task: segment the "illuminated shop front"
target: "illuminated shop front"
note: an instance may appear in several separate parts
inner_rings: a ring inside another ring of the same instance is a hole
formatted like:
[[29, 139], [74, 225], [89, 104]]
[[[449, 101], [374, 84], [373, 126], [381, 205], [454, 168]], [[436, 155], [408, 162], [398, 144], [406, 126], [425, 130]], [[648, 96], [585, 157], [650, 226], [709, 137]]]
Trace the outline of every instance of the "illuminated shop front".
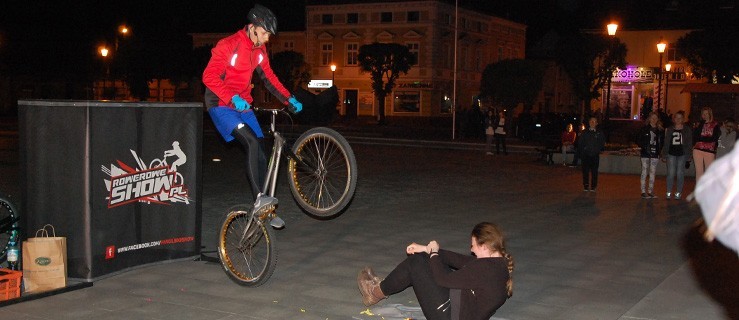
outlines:
[[[609, 111], [609, 119], [635, 120], [639, 118], [642, 107], [646, 105], [656, 105], [656, 98], [655, 94], [657, 90], [654, 80], [655, 70], [650, 67], [629, 66], [625, 69], [617, 69], [613, 71], [613, 75], [611, 81]], [[607, 92], [608, 88], [604, 88], [602, 97], [607, 97]], [[607, 105], [604, 103], [603, 108]]]

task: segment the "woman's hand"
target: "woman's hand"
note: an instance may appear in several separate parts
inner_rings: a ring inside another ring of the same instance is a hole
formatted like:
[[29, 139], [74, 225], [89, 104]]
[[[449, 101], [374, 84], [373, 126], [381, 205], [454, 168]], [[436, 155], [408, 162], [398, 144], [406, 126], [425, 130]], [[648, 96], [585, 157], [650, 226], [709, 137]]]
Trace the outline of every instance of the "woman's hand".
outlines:
[[416, 243], [415, 242], [410, 244], [406, 247], [406, 253], [410, 255], [413, 254], [423, 252], [428, 252], [427, 247]]

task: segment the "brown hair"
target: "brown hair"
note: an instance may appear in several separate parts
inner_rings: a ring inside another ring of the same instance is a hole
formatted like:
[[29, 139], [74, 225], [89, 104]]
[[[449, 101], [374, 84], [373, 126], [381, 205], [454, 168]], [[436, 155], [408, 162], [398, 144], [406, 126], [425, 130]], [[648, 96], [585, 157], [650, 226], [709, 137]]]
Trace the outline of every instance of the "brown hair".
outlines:
[[498, 252], [506, 259], [509, 276], [506, 286], [508, 297], [512, 297], [512, 290], [513, 286], [512, 279], [512, 273], [514, 269], [514, 262], [512, 256], [505, 250], [505, 240], [503, 235], [497, 225], [489, 222], [481, 222], [476, 225], [471, 232], [471, 236], [475, 238], [478, 245], [485, 245], [490, 249]]
[[700, 114], [702, 118], [702, 115], [703, 111], [707, 111], [709, 115], [710, 118], [711, 119], [706, 121], [714, 121], [713, 112], [712, 113], [712, 108], [707, 106], [703, 106], [705, 107], [701, 108], [701, 112]]

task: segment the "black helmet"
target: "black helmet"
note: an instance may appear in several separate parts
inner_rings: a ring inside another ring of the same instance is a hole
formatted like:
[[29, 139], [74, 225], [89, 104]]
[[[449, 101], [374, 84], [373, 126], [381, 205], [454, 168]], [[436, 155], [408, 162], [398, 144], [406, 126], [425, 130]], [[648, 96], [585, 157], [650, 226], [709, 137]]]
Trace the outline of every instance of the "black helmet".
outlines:
[[277, 24], [277, 20], [275, 16], [271, 10], [259, 4], [255, 4], [255, 6], [249, 11], [248, 15], [248, 19], [250, 23], [256, 26], [260, 26], [272, 34], [276, 34]]

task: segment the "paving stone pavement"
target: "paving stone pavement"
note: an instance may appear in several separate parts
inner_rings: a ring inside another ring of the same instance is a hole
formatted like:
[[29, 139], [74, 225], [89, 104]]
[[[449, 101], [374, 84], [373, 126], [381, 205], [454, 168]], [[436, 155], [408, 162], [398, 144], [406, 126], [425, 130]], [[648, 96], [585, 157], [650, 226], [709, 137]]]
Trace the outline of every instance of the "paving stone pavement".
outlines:
[[[398, 305], [418, 307], [411, 289], [390, 297], [371, 310], [363, 306], [355, 281], [357, 271], [365, 265], [373, 266], [379, 275], [385, 275], [405, 257], [404, 246], [413, 241], [424, 243], [435, 238], [444, 248], [467, 252], [470, 228], [479, 221], [498, 222], [508, 237], [508, 249], [515, 258], [514, 293], [493, 319], [724, 319], [723, 310], [696, 285], [679, 243], [687, 227], [699, 216], [698, 208], [683, 201], [639, 198], [639, 176], [601, 174], [597, 193], [582, 192], [579, 170], [535, 162], [536, 155], [524, 153], [501, 156], [485, 156], [481, 151], [431, 148], [410, 148], [406, 146], [358, 143], [353, 145], [359, 165], [359, 183], [351, 208], [335, 220], [319, 221], [302, 214], [290, 198], [286, 182], [279, 185], [277, 194], [281, 201], [279, 211], [288, 226], [276, 232], [279, 257], [276, 272], [264, 286], [246, 289], [231, 282], [217, 263], [185, 260], [143, 267], [96, 281], [91, 287], [0, 308], [3, 319], [383, 319], [376, 312]], [[227, 208], [248, 198], [243, 153], [236, 144], [224, 144], [206, 132], [203, 155], [203, 246], [210, 255], [215, 248], [216, 231]], [[0, 161], [0, 190], [17, 193], [17, 169], [12, 160]], [[656, 190], [665, 190], [663, 177], [656, 183]], [[686, 190], [693, 188], [693, 181], [688, 179]]]

